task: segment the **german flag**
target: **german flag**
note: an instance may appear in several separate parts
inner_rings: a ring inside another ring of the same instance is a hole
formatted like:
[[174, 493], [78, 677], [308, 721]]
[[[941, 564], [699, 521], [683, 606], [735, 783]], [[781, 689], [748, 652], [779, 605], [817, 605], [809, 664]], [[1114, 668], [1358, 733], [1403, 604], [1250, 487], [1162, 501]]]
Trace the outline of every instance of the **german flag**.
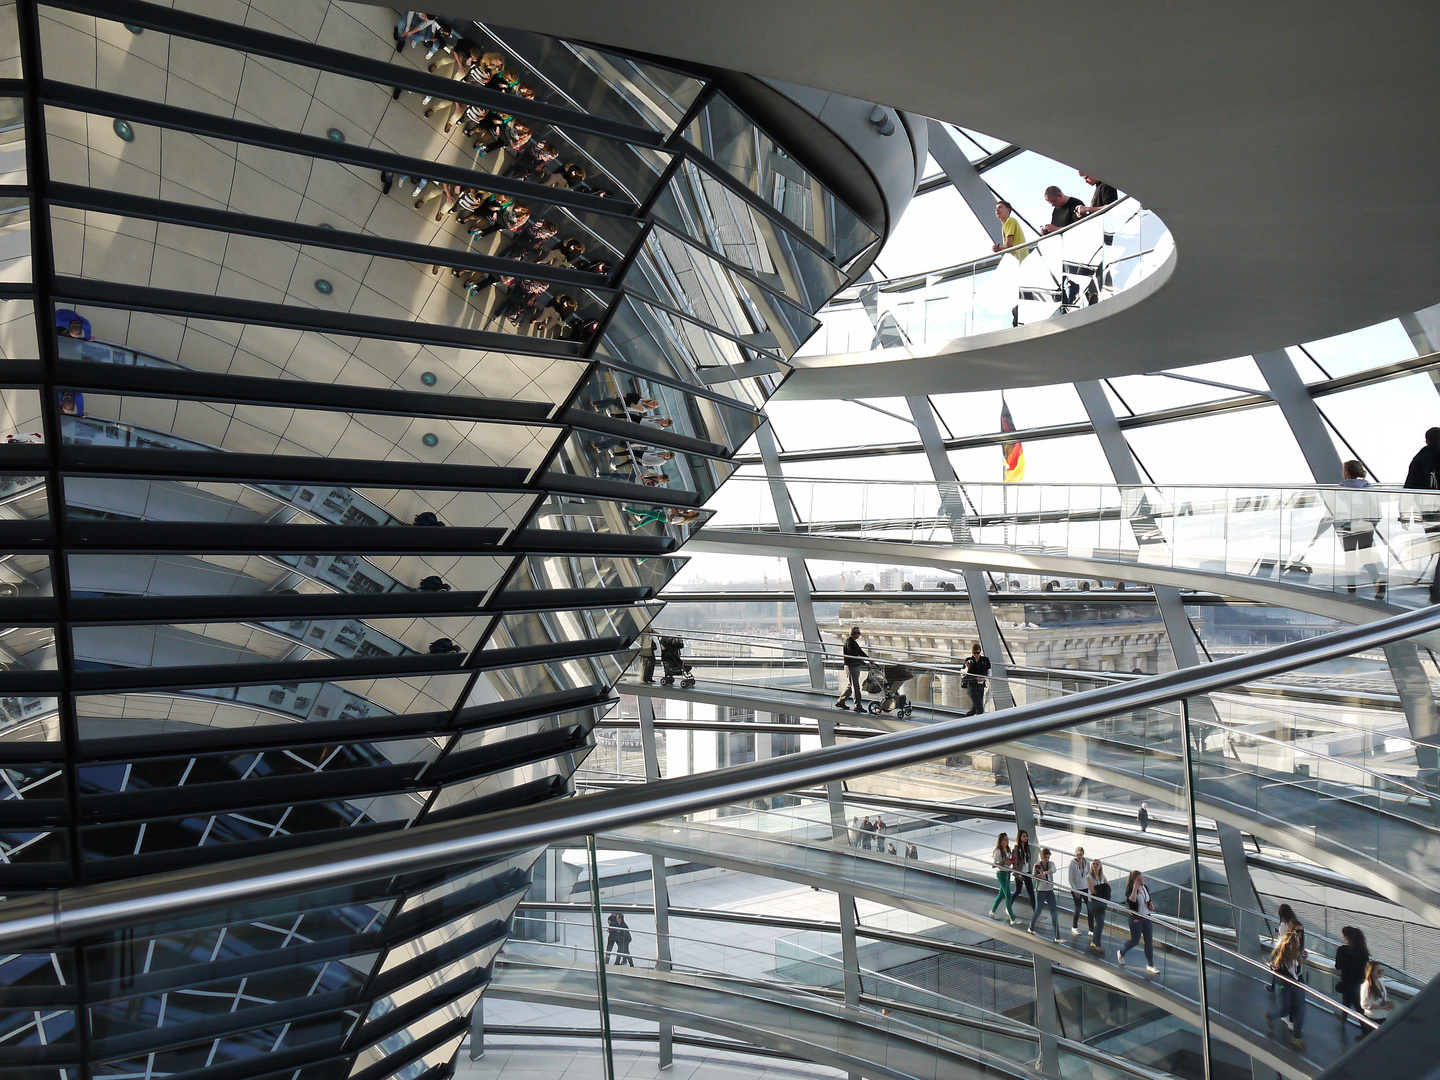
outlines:
[[[1005, 482], [1017, 482], [1023, 480], [1025, 472], [1025, 460], [1022, 442], [1002, 443], [1003, 465], [1003, 478]], [[1002, 434], [1016, 432], [1016, 427], [1005, 400], [1002, 394], [1002, 407], [1000, 421], [1000, 430]]]

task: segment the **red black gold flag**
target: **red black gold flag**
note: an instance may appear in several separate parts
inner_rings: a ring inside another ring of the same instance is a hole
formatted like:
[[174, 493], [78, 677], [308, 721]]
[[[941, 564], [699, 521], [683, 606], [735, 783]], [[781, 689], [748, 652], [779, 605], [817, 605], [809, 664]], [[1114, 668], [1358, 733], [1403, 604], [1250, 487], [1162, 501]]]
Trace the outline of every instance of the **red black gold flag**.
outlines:
[[[1002, 451], [1004, 459], [1003, 478], [1005, 482], [1016, 482], [1023, 480], [1025, 472], [1025, 460], [1022, 442], [1002, 443]], [[1016, 427], [1007, 405], [1002, 395], [1002, 408], [1000, 422], [1000, 432], [1005, 433], [1016, 432]]]

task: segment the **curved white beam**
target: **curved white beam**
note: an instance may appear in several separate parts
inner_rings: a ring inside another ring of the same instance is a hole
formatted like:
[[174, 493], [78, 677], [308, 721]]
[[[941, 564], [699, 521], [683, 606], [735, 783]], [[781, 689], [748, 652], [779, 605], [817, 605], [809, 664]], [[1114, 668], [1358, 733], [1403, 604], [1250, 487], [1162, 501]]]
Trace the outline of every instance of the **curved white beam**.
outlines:
[[979, 569], [1025, 574], [1048, 574], [1080, 578], [1123, 580], [1213, 593], [1272, 606], [1296, 610], [1350, 624], [1364, 624], [1391, 616], [1405, 609], [1371, 601], [1266, 579], [1147, 564], [1009, 551], [992, 548], [897, 542], [806, 534], [783, 535], [778, 533], [711, 527], [686, 543], [685, 551], [740, 555], [798, 555], [804, 558], [922, 566], [946, 570]]

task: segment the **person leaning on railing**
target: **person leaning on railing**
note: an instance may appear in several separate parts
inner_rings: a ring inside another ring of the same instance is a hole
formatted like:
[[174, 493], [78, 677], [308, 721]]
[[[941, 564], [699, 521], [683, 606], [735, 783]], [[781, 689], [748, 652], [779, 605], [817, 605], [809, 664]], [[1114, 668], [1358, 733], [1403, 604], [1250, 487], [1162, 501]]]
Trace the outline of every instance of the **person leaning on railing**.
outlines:
[[1079, 209], [1077, 214], [1082, 217], [1091, 214], [1102, 211], [1119, 200], [1119, 194], [1115, 187], [1081, 170], [1079, 174], [1083, 180], [1094, 188], [1090, 205]]
[[1077, 199], [1067, 195], [1057, 186], [1051, 185], [1045, 189], [1044, 198], [1052, 207], [1052, 222], [1042, 228], [1042, 234], [1049, 234], [1070, 225], [1079, 220], [1086, 207]]
[[1026, 239], [1024, 232], [1013, 212], [1013, 208], [1009, 202], [1002, 200], [996, 203], [995, 213], [1001, 224], [1001, 241], [992, 246], [992, 251], [997, 252], [1008, 251], [1016, 258], [1017, 262], [1022, 262], [1029, 255], [1029, 248], [1025, 247]]

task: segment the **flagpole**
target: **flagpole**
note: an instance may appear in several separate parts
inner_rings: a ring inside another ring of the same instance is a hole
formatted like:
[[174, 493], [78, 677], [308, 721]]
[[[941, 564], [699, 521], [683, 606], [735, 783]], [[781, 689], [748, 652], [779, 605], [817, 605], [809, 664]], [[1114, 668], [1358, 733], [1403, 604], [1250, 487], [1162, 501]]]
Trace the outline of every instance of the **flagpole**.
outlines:
[[[1008, 481], [1007, 477], [1008, 465], [1008, 455], [1002, 455], [1002, 505], [1003, 539], [1004, 547], [1010, 548], [1010, 524], [1008, 516]], [[1002, 389], [1002, 418], [1007, 412], [1007, 408], [1004, 393]], [[1002, 451], [1005, 444], [1002, 443]]]

